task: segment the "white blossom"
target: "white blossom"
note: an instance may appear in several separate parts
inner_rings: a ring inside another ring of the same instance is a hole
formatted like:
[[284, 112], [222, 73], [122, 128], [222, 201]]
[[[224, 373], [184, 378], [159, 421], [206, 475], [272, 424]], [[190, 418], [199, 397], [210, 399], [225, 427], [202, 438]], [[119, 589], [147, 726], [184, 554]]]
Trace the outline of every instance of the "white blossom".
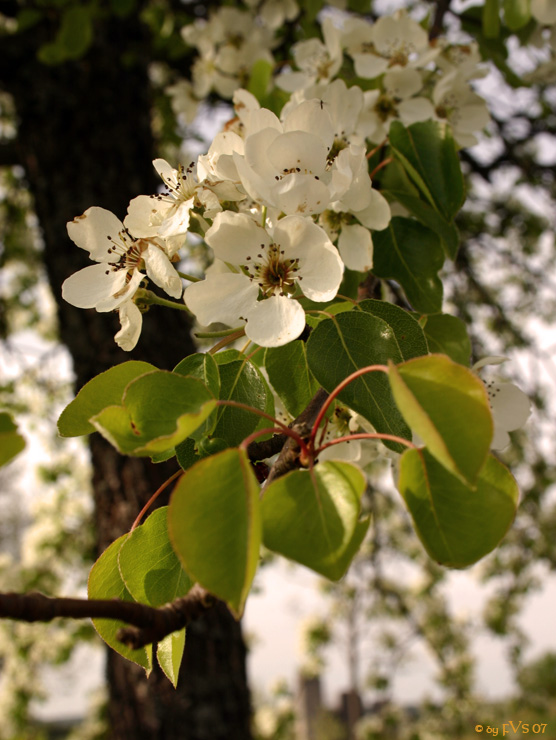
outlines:
[[62, 287], [63, 298], [73, 305], [82, 308], [93, 308], [101, 312], [114, 310], [132, 298], [145, 275], [141, 270], [145, 268], [147, 276], [170, 296], [180, 298], [182, 291], [182, 283], [166, 252], [164, 242], [154, 238], [147, 239], [133, 236], [129, 229], [111, 212], [99, 207], [92, 207], [67, 225], [69, 236], [79, 247], [88, 251], [91, 259], [99, 263], [82, 269], [65, 280]]
[[323, 230], [309, 219], [294, 215], [283, 218], [273, 228], [263, 229], [248, 214], [225, 211], [217, 215], [205, 238], [218, 261], [227, 267], [225, 272], [220, 264], [218, 271], [209, 272], [204, 280], [187, 287], [184, 296], [185, 303], [203, 325], [219, 322], [232, 325], [244, 322], [247, 337], [261, 346], [280, 346], [298, 337], [305, 327], [305, 315], [302, 307], [293, 296], [299, 288], [307, 298], [319, 302], [330, 300], [335, 296], [342, 278], [343, 265], [337, 251]]
[[[530, 414], [530, 401], [526, 394], [514, 384], [503, 380], [493, 379], [484, 382], [487, 391], [494, 424], [494, 433], [491, 448], [495, 450], [503, 450], [511, 441], [508, 432], [514, 431], [522, 427], [526, 422]], [[494, 356], [484, 358], [475, 364], [472, 369], [476, 372], [486, 365], [498, 365], [504, 363], [508, 358]]]

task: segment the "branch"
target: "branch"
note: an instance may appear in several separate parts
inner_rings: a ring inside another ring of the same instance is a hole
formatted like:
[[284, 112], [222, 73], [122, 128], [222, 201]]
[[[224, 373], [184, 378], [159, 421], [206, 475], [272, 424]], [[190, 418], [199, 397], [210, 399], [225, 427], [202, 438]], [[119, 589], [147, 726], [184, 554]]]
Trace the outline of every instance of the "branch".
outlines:
[[448, 12], [451, 0], [436, 0], [436, 8], [433, 23], [429, 31], [429, 40], [433, 40], [444, 32], [443, 23], [445, 14]]
[[[296, 432], [304, 439], [309, 437], [314, 423], [322, 407], [329, 395], [325, 390], [321, 388], [317, 392], [304, 411], [289, 425], [292, 430]], [[277, 478], [282, 476], [291, 470], [295, 469], [300, 467], [299, 455], [300, 449], [296, 441], [292, 438], [288, 437], [279, 456], [273, 466], [268, 477], [265, 485], [267, 485]]]
[[157, 608], [134, 602], [122, 601], [117, 599], [105, 600], [95, 600], [49, 597], [36, 591], [26, 594], [8, 593], [0, 594], [0, 617], [30, 622], [48, 622], [55, 618], [62, 617], [78, 619], [87, 618], [104, 618], [122, 621], [132, 626], [122, 628], [116, 636], [122, 643], [134, 649], [159, 641], [172, 632], [180, 630], [193, 620], [197, 618], [215, 603], [215, 599], [197, 583], [187, 595], [161, 607]]

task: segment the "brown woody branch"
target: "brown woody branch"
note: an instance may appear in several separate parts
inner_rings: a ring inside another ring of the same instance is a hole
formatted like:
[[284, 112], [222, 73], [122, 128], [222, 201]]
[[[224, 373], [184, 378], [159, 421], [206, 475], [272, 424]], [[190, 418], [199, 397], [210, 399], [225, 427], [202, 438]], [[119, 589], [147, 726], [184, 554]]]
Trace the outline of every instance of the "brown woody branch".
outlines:
[[78, 619], [87, 618], [104, 618], [126, 622], [129, 626], [121, 629], [116, 636], [121, 642], [134, 649], [156, 642], [175, 631], [180, 630], [214, 604], [214, 598], [197, 583], [187, 595], [161, 607], [156, 608], [134, 602], [122, 601], [117, 599], [107, 600], [95, 600], [49, 597], [36, 591], [26, 594], [8, 593], [0, 594], [0, 617], [30, 622], [48, 622], [55, 618], [62, 617]]
[[[290, 425], [291, 429], [304, 439], [308, 437], [319, 412], [329, 395], [325, 390], [321, 388], [316, 393], [306, 408]], [[267, 485], [277, 478], [282, 476], [288, 472], [301, 466], [299, 458], [300, 450], [298, 443], [291, 437], [289, 437], [283, 446], [280, 454], [272, 468], [266, 482]]]

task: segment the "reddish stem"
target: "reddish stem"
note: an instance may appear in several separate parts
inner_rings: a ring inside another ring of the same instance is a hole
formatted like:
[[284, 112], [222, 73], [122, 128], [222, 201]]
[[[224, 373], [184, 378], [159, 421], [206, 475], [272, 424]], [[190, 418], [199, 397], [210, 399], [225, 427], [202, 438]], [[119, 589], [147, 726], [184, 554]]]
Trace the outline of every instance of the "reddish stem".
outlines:
[[360, 369], [351, 374], [347, 377], [332, 391], [323, 405], [314, 423], [310, 438], [310, 443], [313, 444], [320, 424], [328, 409], [331, 403], [346, 386], [359, 376], [375, 371], [381, 371], [387, 374], [389, 371], [387, 366], [383, 365], [372, 365]]
[[139, 525], [144, 515], [153, 503], [167, 486], [180, 475], [185, 471], [181, 469], [177, 471], [164, 482], [151, 497], [142, 509], [131, 526], [130, 533]]
[[387, 440], [399, 443], [406, 446], [406, 447], [415, 449], [417, 448], [415, 444], [404, 438], [399, 437], [395, 435], [379, 433], [357, 433], [352, 435], [348, 435], [338, 438], [327, 443], [318, 448], [315, 452], [315, 456], [327, 448], [331, 446], [342, 442], [360, 439], [372, 439]]
[[378, 164], [370, 175], [370, 178], [373, 179], [373, 178], [377, 172], [389, 164], [393, 161], [393, 157], [388, 157]]

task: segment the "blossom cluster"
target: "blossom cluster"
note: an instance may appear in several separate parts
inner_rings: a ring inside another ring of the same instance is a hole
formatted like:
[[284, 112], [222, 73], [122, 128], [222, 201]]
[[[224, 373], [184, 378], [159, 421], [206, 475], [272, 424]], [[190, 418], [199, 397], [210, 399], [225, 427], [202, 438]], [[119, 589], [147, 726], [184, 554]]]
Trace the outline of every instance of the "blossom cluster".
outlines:
[[[181, 298], [203, 326], [219, 323], [244, 329], [248, 338], [263, 347], [279, 346], [298, 337], [306, 326], [301, 298], [324, 303], [337, 294], [345, 268], [364, 272], [373, 268], [373, 230], [385, 230], [390, 220], [390, 205], [372, 185], [368, 166], [368, 148], [387, 135], [390, 122], [397, 118], [406, 124], [427, 119], [448, 118], [461, 145], [475, 142], [474, 133], [487, 123], [486, 104], [469, 88], [469, 80], [481, 74], [477, 50], [472, 46], [461, 47], [439, 40], [430, 42], [424, 29], [405, 13], [382, 17], [375, 24], [353, 16], [338, 25], [325, 17], [322, 24], [324, 41], [309, 39], [293, 46], [293, 66], [276, 77], [278, 86], [292, 94], [278, 116], [237, 85], [255, 58], [271, 60], [272, 35], [280, 22], [295, 16], [296, 4], [285, 2], [259, 8], [256, 20], [252, 12], [225, 7], [182, 33], [199, 49], [198, 63], [192, 72], [196, 95], [205, 95], [214, 88], [223, 96], [233, 95], [236, 117], [214, 139], [207, 152], [186, 168], [174, 169], [161, 158], [153, 163], [163, 182], [163, 193], [139, 196], [130, 203], [124, 223], [104, 209], [93, 207], [68, 225], [69, 236], [98, 263], [71, 276], [63, 285], [63, 297], [76, 306], [104, 311], [118, 310], [122, 327], [115, 339], [127, 351], [134, 347], [141, 332], [142, 314], [136, 300], [137, 289], [147, 278], [175, 299]], [[214, 258], [203, 279], [184, 288], [177, 268], [192, 219]], [[348, 57], [361, 84], [348, 86], [338, 75]], [[267, 26], [259, 22], [261, 14], [269, 16]]]
[[[322, 97], [327, 85], [346, 71], [346, 65], [364, 93], [354, 128], [359, 136], [377, 144], [386, 138], [391, 121], [399, 120], [405, 125], [430, 119], [448, 121], [460, 146], [471, 146], [477, 142], [476, 134], [489, 123], [489, 114], [483, 99], [472, 90], [471, 81], [486, 74], [486, 68], [482, 66], [477, 43], [453, 44], [442, 38], [430, 40], [425, 29], [402, 10], [391, 16], [383, 16], [375, 22], [349, 15], [325, 16], [322, 22], [322, 39], [312, 38], [293, 44], [291, 65], [274, 79], [276, 87], [294, 95], [294, 100]], [[222, 7], [215, 10], [207, 20], [201, 19], [182, 28], [182, 36], [198, 53], [192, 72], [192, 83], [182, 80], [168, 88], [176, 112], [184, 114], [187, 121], [191, 121], [197, 109], [197, 102], [212, 92], [230, 100], [237, 89], [246, 86], [256, 62], [262, 60], [274, 66], [272, 50], [278, 43], [277, 31], [282, 23], [294, 19], [299, 11], [294, 1], [266, 2], [257, 11], [255, 0], [250, 0], [244, 9]], [[541, 17], [550, 12], [540, 8]]]
[[350, 141], [349, 118], [359, 92], [336, 80], [326, 101], [315, 98], [289, 102], [279, 118], [243, 89], [234, 95], [236, 122], [215, 137], [207, 153], [188, 166], [174, 169], [162, 158], [153, 163], [164, 184], [163, 193], [139, 196], [131, 201], [124, 223], [103, 208], [92, 207], [68, 225], [69, 236], [99, 264], [84, 268], [63, 283], [63, 297], [75, 306], [106, 311], [118, 309], [122, 326], [115, 339], [126, 350], [134, 348], [141, 330], [141, 312], [133, 298], [146, 277], [173, 298], [181, 298], [183, 283], [176, 266], [193, 218], [215, 258], [203, 279], [186, 286], [183, 297], [186, 305], [203, 326], [216, 323], [245, 327], [247, 338], [264, 347], [279, 346], [299, 336], [305, 327], [305, 313], [299, 298], [320, 302], [333, 300], [339, 288], [345, 267], [362, 271], [372, 268], [372, 229], [385, 229], [390, 219], [390, 208], [369, 177], [365, 145], [357, 136]]

